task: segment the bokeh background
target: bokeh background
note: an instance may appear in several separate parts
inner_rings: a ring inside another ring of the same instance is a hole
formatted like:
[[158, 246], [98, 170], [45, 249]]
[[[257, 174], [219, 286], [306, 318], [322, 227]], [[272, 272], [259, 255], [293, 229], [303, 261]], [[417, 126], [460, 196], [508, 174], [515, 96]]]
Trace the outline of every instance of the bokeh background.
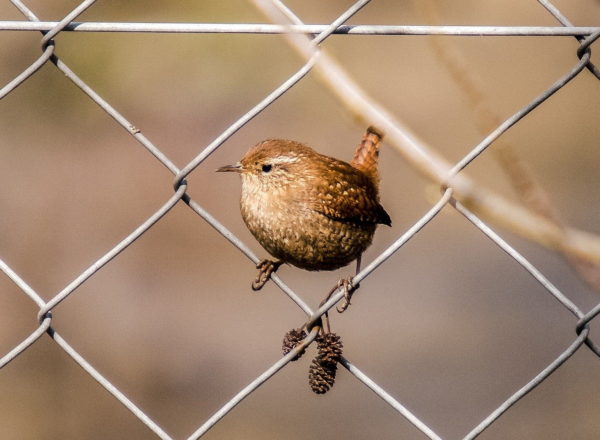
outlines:
[[[182, 203], [57, 307], [52, 326], [96, 368], [174, 438], [186, 438], [232, 396], [279, 358], [283, 333], [304, 323], [303, 313], [271, 283], [256, 295], [249, 289], [256, 270], [246, 258]], [[364, 282], [346, 314], [332, 316], [333, 329], [342, 336], [348, 358], [444, 438], [460, 438], [559, 355], [574, 339], [575, 319], [513, 261], [456, 213], [446, 210]], [[0, 103], [0, 256], [47, 301], [148, 217], [172, 194], [172, 174], [49, 63]], [[279, 35], [189, 35], [62, 32], [56, 39], [56, 54], [181, 167], [303, 64]], [[425, 36], [332, 36], [324, 44], [364, 89], [449, 161], [457, 161], [482, 139], [471, 107]], [[152, 439], [154, 435], [58, 348], [45, 336], [0, 372], [0, 439]], [[310, 357], [291, 364], [255, 392], [206, 435], [209, 439], [294, 439], [317, 438], [374, 439], [422, 439], [423, 435], [342, 368], [332, 392], [316, 397], [306, 384]], [[502, 137], [520, 152], [566, 224], [599, 234], [600, 83], [586, 71]], [[235, 176], [214, 173], [215, 167], [237, 161], [250, 146], [263, 138], [280, 137], [302, 141], [327, 154], [349, 160], [364, 129], [312, 74], [238, 132], [189, 176], [189, 194], [262, 256], [267, 256], [246, 229], [238, 212], [239, 182]], [[600, 360], [584, 347], [556, 372], [490, 427], [481, 439], [591, 439], [600, 438]], [[572, 37], [449, 37], [480, 80], [495, 111], [503, 119], [522, 107], [575, 64], [577, 43]], [[249, 1], [133, 1], [97, 3], [77, 21], [254, 23], [266, 21]], [[384, 146], [381, 157], [382, 201], [393, 220], [393, 228], [381, 227], [363, 261], [370, 261], [425, 213], [431, 202], [426, 195], [430, 184], [392, 149]], [[444, 24], [556, 26], [556, 22], [537, 2], [466, 0], [433, 2]], [[600, 299], [557, 254], [499, 227], [495, 228], [583, 310], [592, 308]], [[36, 327], [36, 307], [4, 274], [0, 278], [0, 354], [7, 353]], [[7, 83], [39, 56], [39, 32], [4, 32], [0, 32], [0, 84]], [[350, 21], [355, 24], [429, 24], [419, 1], [373, 1]], [[314, 307], [337, 280], [352, 273], [350, 267], [331, 273], [311, 273], [283, 266], [278, 273]], [[307, 23], [329, 23], [353, 2], [290, 0], [286, 3]], [[466, 172], [484, 186], [517, 201], [492, 154], [485, 153]], [[555, 0], [555, 4], [575, 25], [592, 26], [600, 24], [600, 2], [591, 0]], [[30, 0], [26, 4], [43, 20], [59, 20], [79, 2]], [[8, 1], [0, 3], [0, 21], [24, 19]]]

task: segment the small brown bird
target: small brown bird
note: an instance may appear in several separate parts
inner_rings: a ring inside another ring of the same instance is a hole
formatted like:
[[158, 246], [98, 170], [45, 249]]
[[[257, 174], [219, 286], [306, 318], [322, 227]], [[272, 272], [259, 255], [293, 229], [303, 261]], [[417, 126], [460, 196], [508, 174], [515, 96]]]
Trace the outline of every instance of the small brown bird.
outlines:
[[241, 214], [249, 230], [263, 247], [274, 257], [277, 261], [263, 260], [257, 267], [261, 271], [252, 286], [254, 290], [259, 290], [268, 280], [271, 274], [284, 262], [308, 270], [335, 270], [357, 259], [359, 268], [361, 254], [370, 246], [377, 224], [391, 225], [390, 217], [380, 204], [378, 191], [379, 179], [377, 168], [378, 150], [382, 134], [369, 126], [350, 163], [320, 154], [303, 144], [295, 141], [275, 139], [262, 141], [248, 151], [238, 164], [220, 167], [217, 172], [238, 172], [242, 178]]

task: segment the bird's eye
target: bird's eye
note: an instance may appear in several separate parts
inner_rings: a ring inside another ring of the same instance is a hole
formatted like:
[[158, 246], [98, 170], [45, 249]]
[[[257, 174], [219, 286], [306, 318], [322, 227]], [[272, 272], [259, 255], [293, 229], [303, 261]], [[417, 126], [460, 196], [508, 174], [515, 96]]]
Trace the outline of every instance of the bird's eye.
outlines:
[[266, 173], [270, 172], [272, 168], [272, 165], [270, 164], [266, 164], [262, 165], [262, 171]]

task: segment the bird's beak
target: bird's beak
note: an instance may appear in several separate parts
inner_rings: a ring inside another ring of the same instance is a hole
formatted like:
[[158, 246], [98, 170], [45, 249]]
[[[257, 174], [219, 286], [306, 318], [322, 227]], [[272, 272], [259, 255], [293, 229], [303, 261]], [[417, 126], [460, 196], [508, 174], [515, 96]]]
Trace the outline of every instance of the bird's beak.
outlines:
[[236, 172], [240, 173], [242, 171], [242, 167], [240, 163], [238, 162], [237, 164], [233, 165], [229, 165], [223, 166], [217, 169], [216, 172]]

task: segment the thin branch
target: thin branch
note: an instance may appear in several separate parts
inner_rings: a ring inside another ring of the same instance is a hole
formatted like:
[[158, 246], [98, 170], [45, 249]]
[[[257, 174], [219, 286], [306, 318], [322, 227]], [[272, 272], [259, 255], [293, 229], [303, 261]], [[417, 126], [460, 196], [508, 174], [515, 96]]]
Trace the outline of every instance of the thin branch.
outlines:
[[[419, 172], [427, 178], [438, 184], [444, 184], [453, 166], [434, 149], [421, 139], [386, 109], [367, 94], [332, 56], [323, 49], [320, 59], [313, 71], [331, 92], [362, 125], [375, 124], [386, 132], [386, 142], [393, 147]], [[452, 186], [456, 191], [455, 196], [470, 210], [485, 219], [500, 225], [525, 238], [547, 247], [569, 253], [589, 261], [600, 262], [600, 236], [571, 228], [561, 228], [543, 216], [530, 211], [484, 187], [462, 173], [452, 178]], [[252, 0], [258, 9], [274, 23], [284, 23], [288, 20], [270, 1]], [[305, 59], [311, 56], [309, 41], [304, 35], [292, 34], [285, 34], [285, 39]]]
[[[474, 70], [468, 68], [468, 64], [452, 40], [433, 36], [428, 39], [436, 54], [436, 58], [447, 68], [454, 81], [462, 92], [473, 112], [477, 128], [481, 134], [485, 135], [501, 124], [501, 119], [496, 113], [493, 106], [489, 104], [489, 100], [481, 81]], [[527, 163], [523, 160], [518, 151], [512, 144], [499, 140], [492, 151], [513, 188], [515, 193], [527, 209], [536, 214], [541, 216], [556, 227], [562, 234], [561, 241], [568, 241], [567, 228], [560, 218], [552, 204], [548, 194], [536, 179]], [[560, 252], [582, 278], [596, 290], [600, 290], [600, 262], [593, 262], [576, 255], [569, 249], [562, 248]], [[431, 0], [417, 3], [431, 23], [437, 24], [441, 22], [435, 2]]]

